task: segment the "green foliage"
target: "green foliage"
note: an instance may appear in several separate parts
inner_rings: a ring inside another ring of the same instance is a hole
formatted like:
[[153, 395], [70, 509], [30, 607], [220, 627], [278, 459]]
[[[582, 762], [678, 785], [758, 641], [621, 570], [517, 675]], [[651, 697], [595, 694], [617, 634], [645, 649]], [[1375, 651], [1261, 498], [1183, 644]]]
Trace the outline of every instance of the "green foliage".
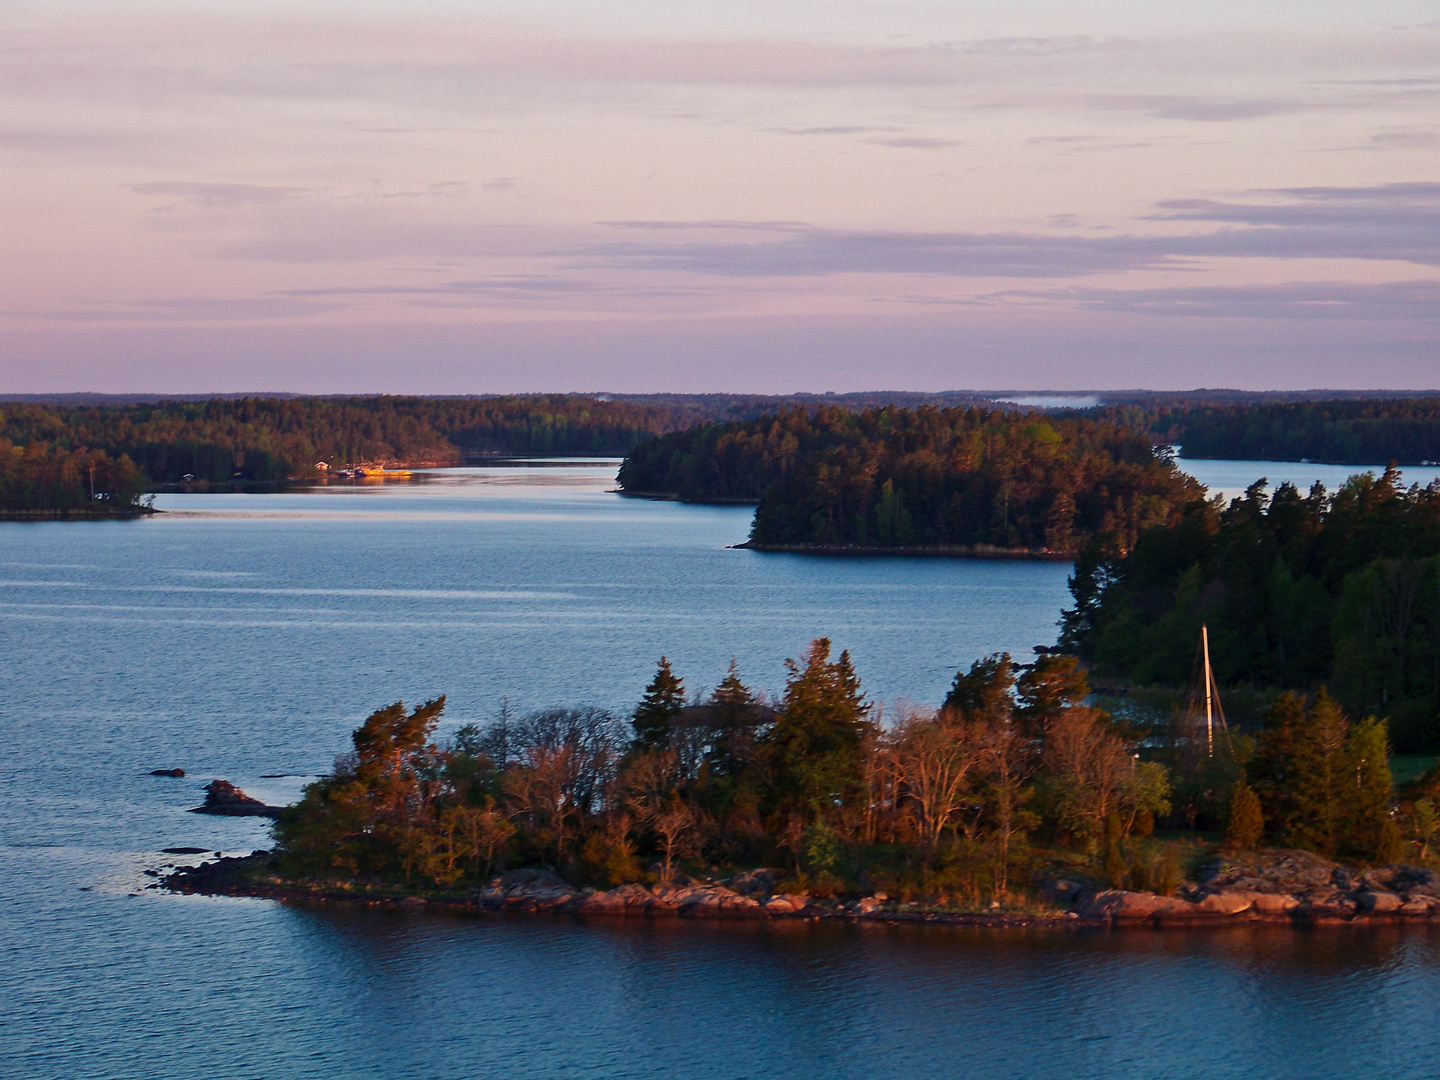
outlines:
[[1406, 856], [1407, 845], [1399, 826], [1395, 821], [1388, 818], [1381, 823], [1371, 858], [1377, 864], [1392, 864], [1401, 862]]
[[1251, 787], [1243, 782], [1237, 782], [1232, 790], [1225, 836], [1225, 844], [1234, 850], [1249, 851], [1257, 847], [1264, 833], [1263, 809], [1259, 798]]
[[1118, 813], [1112, 812], [1105, 819], [1105, 853], [1103, 873], [1113, 888], [1121, 889], [1125, 888], [1130, 868], [1123, 854], [1121, 846], [1122, 827]]
[[[1015, 680], [1019, 706], [1018, 713], [1028, 730], [1035, 735], [1044, 734], [1066, 711], [1081, 705], [1090, 693], [1087, 678], [1076, 657], [1051, 653], [1042, 655]], [[1008, 662], [1008, 654], [1002, 654]]]
[[1092, 541], [1112, 554], [1128, 550], [1141, 529], [1168, 520], [1183, 504], [1201, 497], [1203, 490], [1141, 436], [1112, 423], [1072, 415], [1051, 416], [969, 408], [882, 408], [853, 412], [837, 408], [788, 409], [752, 421], [703, 426], [661, 437], [630, 452], [621, 468], [620, 485], [626, 491], [673, 494], [690, 502], [759, 502], [750, 540], [757, 545], [830, 545], [868, 547], [980, 545], [1071, 553]]
[[1440, 827], [1440, 819], [1433, 800], [1423, 797], [1415, 800], [1411, 807], [1409, 817], [1409, 838], [1415, 846], [1419, 860], [1424, 861]]
[[1310, 703], [1295, 694], [1284, 695], [1273, 704], [1249, 772], [1266, 820], [1287, 844], [1331, 855], [1341, 854], [1371, 859], [1393, 847], [1391, 804], [1393, 794], [1385, 722], [1371, 717], [1352, 726], [1340, 705], [1323, 690]]
[[1174, 853], [1168, 850], [1161, 862], [1159, 878], [1156, 884], [1156, 891], [1162, 895], [1169, 896], [1174, 894], [1178, 887], [1182, 878], [1181, 870]]

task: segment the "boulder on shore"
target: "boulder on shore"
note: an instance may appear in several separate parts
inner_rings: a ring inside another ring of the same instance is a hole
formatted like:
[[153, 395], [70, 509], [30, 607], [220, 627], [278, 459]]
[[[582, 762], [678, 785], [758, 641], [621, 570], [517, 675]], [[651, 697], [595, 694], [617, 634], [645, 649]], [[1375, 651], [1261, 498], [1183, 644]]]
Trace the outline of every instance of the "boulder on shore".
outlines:
[[236, 785], [218, 778], [205, 787], [206, 796], [205, 803], [199, 807], [192, 808], [190, 812], [224, 816], [250, 816], [279, 817], [285, 808], [266, 804], [248, 795]]
[[1082, 896], [1075, 910], [1080, 917], [1091, 919], [1106, 919], [1116, 922], [1134, 922], [1189, 914], [1193, 906], [1182, 900], [1152, 893], [1120, 890], [1105, 890]]

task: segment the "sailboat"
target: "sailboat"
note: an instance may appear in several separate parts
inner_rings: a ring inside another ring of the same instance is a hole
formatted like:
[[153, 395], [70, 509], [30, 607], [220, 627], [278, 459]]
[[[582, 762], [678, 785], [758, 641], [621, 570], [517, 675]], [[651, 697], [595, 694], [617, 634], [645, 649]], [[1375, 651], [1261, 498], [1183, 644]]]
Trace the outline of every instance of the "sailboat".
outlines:
[[1192, 718], [1196, 729], [1200, 726], [1202, 709], [1205, 736], [1206, 756], [1213, 757], [1215, 753], [1217, 728], [1227, 750], [1229, 745], [1227, 724], [1210, 660], [1208, 626], [1202, 622], [1199, 648], [1187, 698], [1186, 714]]

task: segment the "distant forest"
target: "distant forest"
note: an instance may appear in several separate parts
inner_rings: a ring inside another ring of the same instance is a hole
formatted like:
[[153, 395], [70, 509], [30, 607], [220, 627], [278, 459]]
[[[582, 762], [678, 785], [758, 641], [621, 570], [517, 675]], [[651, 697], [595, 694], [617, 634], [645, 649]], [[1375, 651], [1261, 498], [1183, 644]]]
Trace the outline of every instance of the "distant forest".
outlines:
[[[274, 481], [313, 475], [316, 463], [454, 464], [488, 455], [621, 456], [657, 437], [705, 425], [749, 421], [786, 409], [818, 414], [841, 410], [859, 414], [885, 407], [1029, 412], [974, 392], [935, 394], [873, 392], [838, 395], [546, 395], [452, 398], [398, 397], [246, 397], [184, 398], [157, 401], [106, 399], [96, 395], [0, 401], [0, 437], [22, 447], [36, 442], [66, 453], [99, 450], [113, 458], [128, 456], [150, 483], [175, 483], [188, 473], [204, 481]], [[1052, 426], [1063, 417], [1085, 416], [1156, 442], [1183, 444], [1185, 456], [1366, 463], [1440, 461], [1440, 398], [1355, 397], [1329, 401], [1277, 400], [1284, 396], [1199, 391], [1172, 395], [1134, 393], [1108, 396], [1098, 408], [1050, 412]], [[758, 500], [758, 489], [732, 497]]]
[[1143, 529], [1168, 521], [1187, 503], [1203, 499], [1205, 489], [1182, 473], [1142, 435], [1112, 423], [1073, 414], [1025, 413], [976, 408], [882, 408], [853, 412], [836, 408], [790, 409], [751, 421], [705, 426], [664, 436], [631, 451], [620, 470], [620, 487], [630, 493], [668, 495], [696, 502], [759, 502], [750, 539], [756, 547], [810, 546], [863, 549], [998, 548], [1067, 554], [1095, 542], [1106, 552], [1124, 553]]
[[1411, 751], [1440, 743], [1440, 483], [1406, 489], [1392, 468], [1379, 478], [1361, 473], [1331, 495], [1318, 484], [1306, 494], [1284, 484], [1270, 494], [1261, 481], [1225, 508], [1216, 501], [1189, 503], [1167, 527], [1145, 531], [1129, 554], [1118, 559], [1093, 549], [1081, 555], [1071, 585], [1076, 605], [1066, 613], [1061, 643], [1104, 675], [1146, 684], [1184, 684], [1191, 675], [1201, 623], [1208, 623], [1213, 665], [1221, 683], [1312, 689], [1326, 684], [1348, 708], [1389, 716], [1396, 746]]
[[1184, 457], [1292, 461], [1302, 460], [1346, 464], [1411, 464], [1440, 461], [1440, 397], [1375, 400], [1339, 400], [1292, 403], [1249, 403], [1199, 407], [1185, 401], [1107, 408], [1099, 411], [1123, 425], [1147, 431], [1159, 441], [1183, 444]]
[[705, 407], [685, 404], [640, 404], [561, 395], [525, 397], [444, 399], [392, 397], [211, 399], [95, 405], [88, 404], [0, 403], [0, 437], [18, 445], [42, 444], [62, 450], [98, 449], [129, 457], [153, 483], [175, 483], [186, 474], [208, 481], [274, 481], [314, 474], [316, 463], [460, 464], [467, 457], [487, 454], [619, 456], [654, 436], [708, 420], [743, 414], [747, 399], [722, 399]]

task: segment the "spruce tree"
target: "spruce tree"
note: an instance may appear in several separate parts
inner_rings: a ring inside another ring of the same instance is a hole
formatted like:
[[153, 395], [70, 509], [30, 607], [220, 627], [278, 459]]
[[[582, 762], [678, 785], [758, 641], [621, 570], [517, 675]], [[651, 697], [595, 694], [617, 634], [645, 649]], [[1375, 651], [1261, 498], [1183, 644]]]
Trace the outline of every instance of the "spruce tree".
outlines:
[[713, 739], [708, 758], [711, 769], [719, 775], [731, 775], [742, 769], [752, 756], [760, 714], [755, 694], [741, 681], [736, 660], [732, 658], [727, 676], [712, 693], [707, 703], [713, 715]]
[[830, 661], [830, 639], [816, 638], [800, 664], [793, 660], [785, 662], [790, 674], [780, 713], [766, 740], [775, 768], [776, 794], [792, 810], [817, 816], [854, 796], [859, 784], [864, 742], [869, 729], [866, 718], [870, 709], [860, 690], [860, 683], [847, 650], [835, 662]]
[[683, 680], [675, 675], [667, 658], [662, 656], [659, 661], [657, 671], [635, 711], [631, 721], [635, 736], [634, 744], [637, 749], [662, 749], [668, 745], [672, 720], [684, 708], [685, 702]]
[[1349, 822], [1354, 782], [1349, 775], [1352, 762], [1347, 746], [1348, 723], [1338, 703], [1323, 688], [1305, 713], [1303, 725], [1293, 735], [1288, 772], [1290, 776], [1290, 817], [1285, 826], [1288, 842], [1295, 846], [1329, 855], [1336, 854], [1341, 843], [1343, 830]]

